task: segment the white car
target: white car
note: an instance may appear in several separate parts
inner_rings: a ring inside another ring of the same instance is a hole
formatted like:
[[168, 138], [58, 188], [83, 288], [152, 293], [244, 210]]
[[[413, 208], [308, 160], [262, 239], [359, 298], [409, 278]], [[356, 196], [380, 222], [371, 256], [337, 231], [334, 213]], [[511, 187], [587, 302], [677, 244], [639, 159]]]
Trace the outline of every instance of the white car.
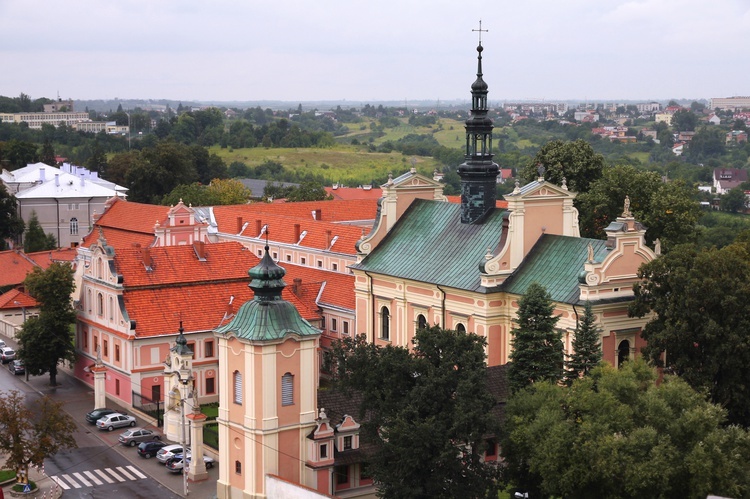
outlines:
[[96, 426], [101, 430], [105, 430], [112, 431], [116, 428], [124, 427], [128, 426], [132, 427], [136, 426], [136, 417], [119, 413], [114, 413], [103, 417], [97, 421]]
[[11, 361], [15, 359], [15, 351], [11, 348], [6, 346], [1, 348], [0, 349], [0, 359], [4, 365]]
[[175, 455], [183, 453], [183, 449], [182, 445], [178, 444], [172, 444], [174, 445], [169, 445], [162, 448], [157, 452], [156, 457], [159, 462], [165, 463], [175, 457]]
[[[182, 471], [184, 467], [184, 460], [182, 454], [178, 454], [175, 456], [166, 463], [166, 467], [170, 472], [175, 473]], [[214, 459], [208, 456], [204, 455], [203, 458], [206, 469], [211, 469], [215, 463]], [[189, 455], [188, 453], [187, 462], [190, 463], [191, 459], [190, 453]]]

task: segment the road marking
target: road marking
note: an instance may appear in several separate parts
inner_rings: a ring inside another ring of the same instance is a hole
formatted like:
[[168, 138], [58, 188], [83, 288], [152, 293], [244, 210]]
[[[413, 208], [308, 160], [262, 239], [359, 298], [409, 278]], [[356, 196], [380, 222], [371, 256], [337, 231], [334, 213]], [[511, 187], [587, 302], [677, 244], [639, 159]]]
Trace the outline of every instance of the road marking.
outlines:
[[80, 481], [87, 487], [91, 487], [92, 485], [89, 481], [84, 478], [82, 474], [77, 472], [72, 473], [73, 477], [74, 476]]
[[81, 488], [82, 486], [76, 482], [73, 478], [66, 474], [61, 475], [61, 477], [68, 481], [74, 488]]
[[95, 469], [94, 471], [100, 476], [108, 483], [114, 483], [114, 480], [112, 479], [100, 469]]
[[126, 479], [120, 476], [111, 468], [106, 468], [106, 471], [112, 476], [116, 479], [121, 482], [124, 482], [125, 480]]
[[136, 478], [128, 472], [125, 468], [121, 467], [117, 467], [116, 469], [121, 473], [128, 479], [131, 480], [135, 480]]
[[128, 471], [129, 470], [140, 478], [142, 479], [146, 479], [147, 477], [148, 476], [142, 473], [135, 467], [131, 465], [132, 466], [127, 466]]
[[51, 476], [50, 478], [57, 484], [61, 487], [66, 490], [70, 489], [70, 488], [66, 483], [56, 476]]
[[96, 485], [102, 485], [103, 483], [102, 481], [97, 478], [96, 477], [91, 471], [86, 470], [86, 471], [82, 472]]

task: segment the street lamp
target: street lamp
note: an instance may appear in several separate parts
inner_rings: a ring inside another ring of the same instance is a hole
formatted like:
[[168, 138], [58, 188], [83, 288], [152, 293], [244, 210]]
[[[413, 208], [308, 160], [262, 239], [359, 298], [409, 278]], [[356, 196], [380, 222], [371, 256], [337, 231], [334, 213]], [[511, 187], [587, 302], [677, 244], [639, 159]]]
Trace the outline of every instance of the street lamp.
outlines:
[[26, 309], [19, 301], [15, 300], [14, 300], [13, 304], [20, 306], [22, 309], [23, 317], [23, 321], [25, 324], [26, 320]]
[[[183, 451], [183, 484], [184, 494], [187, 498], [188, 492], [188, 486], [187, 482], [189, 467], [189, 463], [187, 458], [188, 454], [186, 447], [187, 446], [186, 433], [185, 428], [186, 424], [184, 404], [185, 401], [176, 384], [171, 391], [171, 396], [179, 398], [181, 418], [181, 444]], [[176, 374], [178, 380], [185, 388], [194, 381], [191, 371], [184, 380], [181, 376], [179, 371], [174, 371], [173, 374]]]

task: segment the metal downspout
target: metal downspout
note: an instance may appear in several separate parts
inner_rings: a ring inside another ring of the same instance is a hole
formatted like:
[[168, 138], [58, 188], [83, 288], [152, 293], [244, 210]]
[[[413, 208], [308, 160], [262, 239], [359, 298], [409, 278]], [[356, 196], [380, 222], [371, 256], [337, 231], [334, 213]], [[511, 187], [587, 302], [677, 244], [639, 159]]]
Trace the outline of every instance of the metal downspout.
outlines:
[[367, 271], [363, 271], [369, 280], [369, 293], [372, 301], [371, 305], [371, 309], [372, 315], [371, 320], [372, 328], [371, 326], [372, 334], [372, 338], [373, 344], [375, 341], [375, 329], [376, 325], [375, 314], [376, 311], [374, 294], [373, 289], [373, 279], [371, 275]]
[[442, 323], [441, 327], [446, 330], [446, 312], [445, 308], [446, 292], [438, 285], [435, 286], [440, 290], [442, 294], [441, 305]]

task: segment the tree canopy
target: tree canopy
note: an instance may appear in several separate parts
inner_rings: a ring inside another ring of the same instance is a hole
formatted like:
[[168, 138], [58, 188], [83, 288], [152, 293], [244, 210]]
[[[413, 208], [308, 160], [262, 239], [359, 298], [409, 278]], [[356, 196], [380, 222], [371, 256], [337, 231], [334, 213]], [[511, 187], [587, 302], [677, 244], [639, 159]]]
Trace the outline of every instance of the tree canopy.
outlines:
[[480, 460], [487, 435], [498, 434], [491, 411], [497, 402], [487, 390], [484, 347], [485, 339], [474, 334], [441, 329], [435, 326], [418, 330], [413, 341], [413, 350], [394, 346], [380, 347], [366, 341], [365, 335], [336, 342], [328, 358], [333, 361], [335, 379], [340, 390], [359, 392], [362, 397], [361, 412], [362, 440], [374, 446], [375, 450], [368, 457], [369, 469], [382, 497], [414, 498], [497, 497], [497, 468]]
[[750, 492], [750, 473], [746, 465], [750, 457], [750, 434], [738, 426], [725, 426], [725, 412], [720, 406], [710, 403], [678, 377], [668, 376], [659, 385], [656, 372], [640, 359], [616, 369], [608, 365], [597, 366], [588, 377], [575, 380], [570, 387], [552, 383], [540, 383], [511, 397], [506, 406], [506, 424], [501, 448], [506, 466], [506, 477], [510, 483], [529, 493], [529, 497], [622, 498], [660, 497], [703, 498], [710, 494], [731, 497], [747, 497]]
[[23, 221], [17, 214], [17, 202], [15, 196], [9, 193], [4, 184], [0, 181], [0, 250], [5, 249], [6, 245], [6, 239], [14, 240], [23, 233], [25, 225]]
[[54, 249], [58, 248], [56, 238], [51, 234], [45, 233], [39, 222], [35, 211], [32, 211], [24, 237], [24, 242], [23, 246], [26, 253], [29, 253]]
[[567, 369], [566, 376], [569, 382], [589, 374], [602, 360], [602, 353], [600, 337], [600, 330], [596, 323], [596, 318], [592, 309], [591, 303], [587, 301], [584, 307], [584, 312], [577, 325], [574, 338], [572, 342], [572, 348], [573, 352], [569, 357], [565, 364]]
[[550, 296], [544, 287], [537, 283], [532, 283], [525, 294], [520, 298], [516, 321], [517, 326], [512, 332], [513, 337], [511, 341], [512, 350], [509, 356], [508, 376], [509, 386], [514, 393], [538, 382], [547, 380], [557, 382], [563, 378], [563, 368], [564, 352], [560, 332], [554, 328], [560, 317], [553, 315], [554, 309]]
[[643, 353], [659, 366], [665, 366], [668, 372], [678, 374], [694, 388], [708, 392], [712, 401], [726, 408], [731, 422], [750, 426], [750, 380], [747, 374], [747, 367], [750, 363], [750, 242], [739, 240], [721, 249], [712, 248], [700, 251], [691, 245], [681, 245], [661, 257], [646, 264], [639, 269], [638, 276], [643, 280], [634, 286], [635, 298], [629, 309], [632, 316], [653, 315], [641, 335], [648, 342]]
[[56, 386], [57, 367], [60, 362], [65, 361], [73, 362], [75, 358], [74, 342], [71, 327], [75, 320], [76, 314], [71, 302], [71, 297], [74, 287], [72, 267], [68, 263], [54, 262], [46, 269], [36, 268], [28, 274], [24, 282], [25, 287], [40, 305], [40, 316], [29, 318], [23, 325], [18, 337], [19, 347], [18, 356], [24, 361], [27, 372], [33, 375], [42, 375], [49, 372], [51, 386]]
[[540, 164], [545, 168], [544, 175], [545, 180], [560, 185], [565, 177], [569, 190], [579, 193], [587, 192], [591, 183], [601, 177], [605, 162], [603, 156], [595, 152], [589, 143], [584, 140], [579, 139], [574, 141], [553, 140], [544, 145], [537, 153], [532, 160], [527, 163], [520, 173], [521, 177], [528, 182], [535, 180], [540, 176], [537, 169]]
[[6, 457], [5, 466], [15, 470], [22, 479], [22, 483], [26, 483], [30, 466], [43, 466], [44, 459], [49, 457], [64, 449], [76, 448], [77, 444], [73, 435], [76, 430], [76, 423], [62, 408], [62, 403], [55, 402], [46, 395], [31, 405], [20, 392], [15, 390], [0, 394], [0, 449]]

